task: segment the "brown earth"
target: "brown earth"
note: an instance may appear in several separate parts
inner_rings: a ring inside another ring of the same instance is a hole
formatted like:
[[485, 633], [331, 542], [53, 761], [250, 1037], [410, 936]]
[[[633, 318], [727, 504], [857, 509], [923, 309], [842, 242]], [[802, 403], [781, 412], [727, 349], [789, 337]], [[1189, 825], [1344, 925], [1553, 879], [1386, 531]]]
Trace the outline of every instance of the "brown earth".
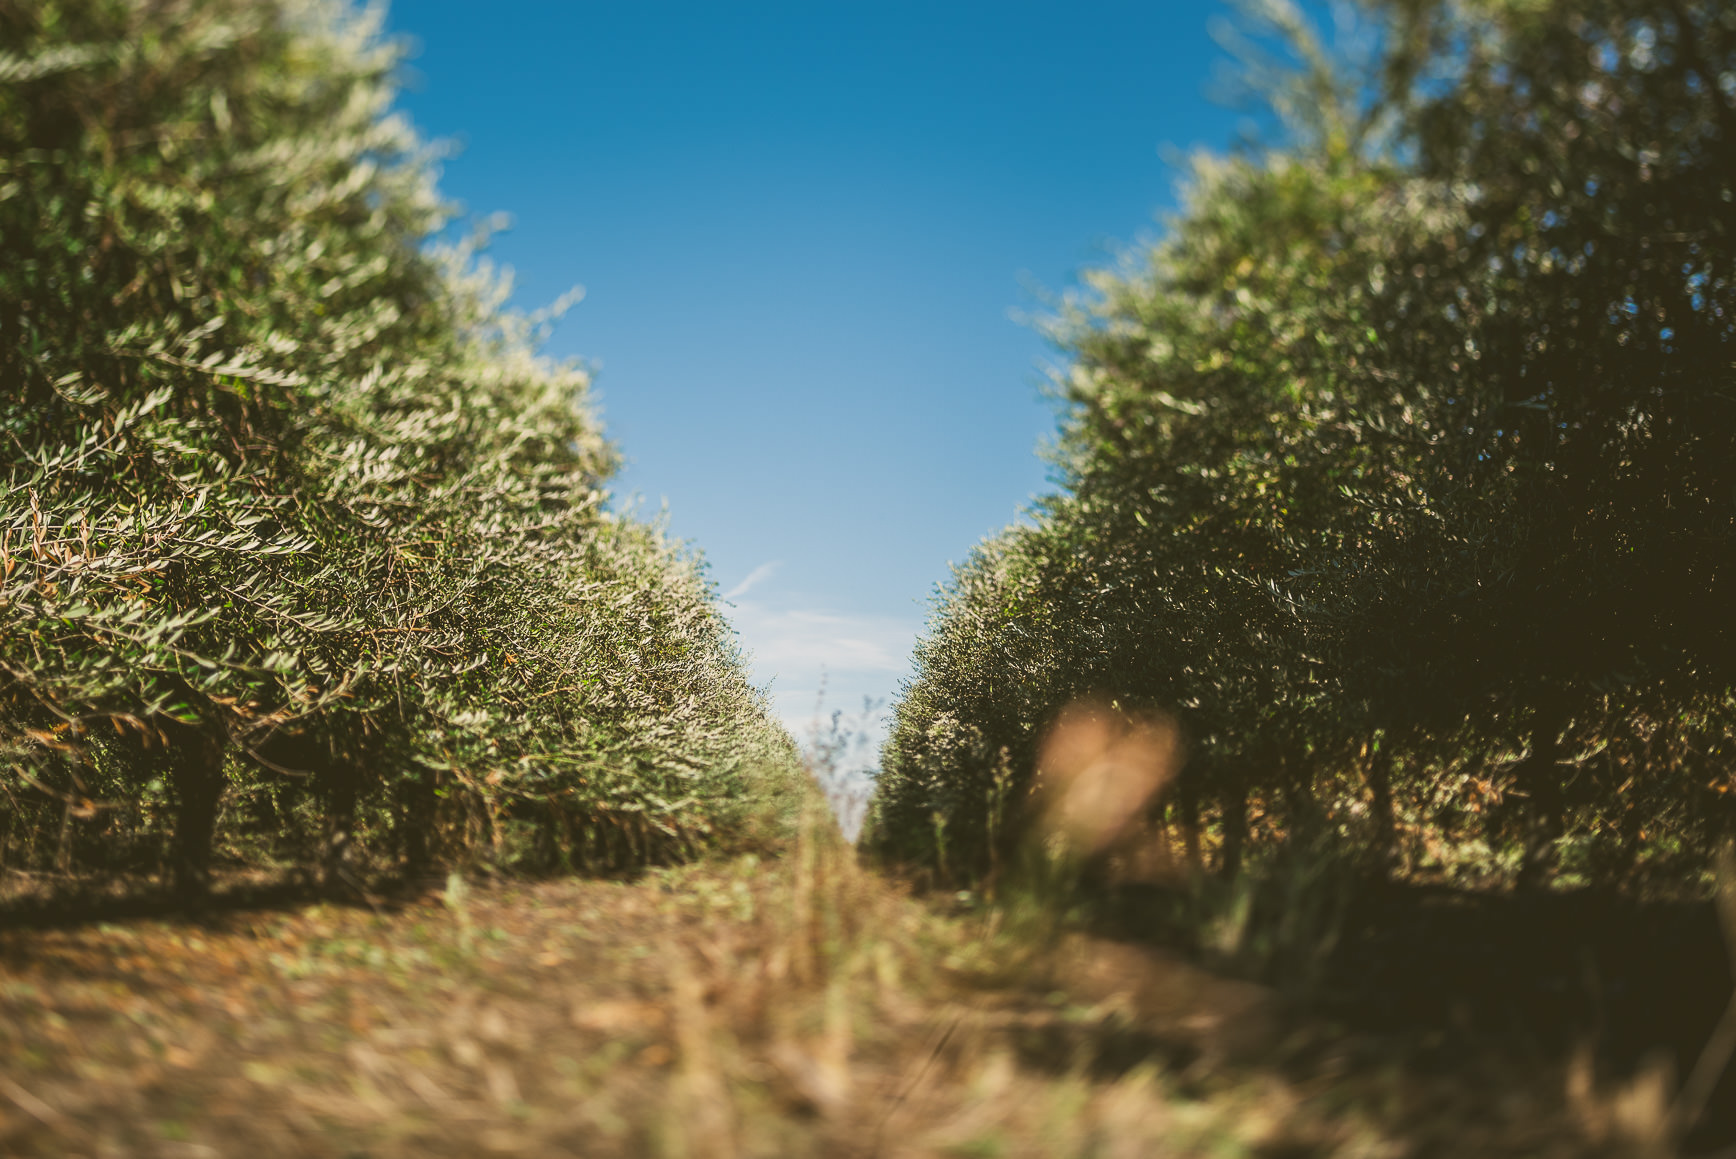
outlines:
[[97, 1157], [597, 1155], [740, 1156], [1480, 1156], [1640, 1154], [1659, 1128], [1663, 1089], [1653, 1078], [1600, 1087], [1584, 1063], [1477, 1056], [1432, 1074], [1408, 1067], [1378, 1039], [1299, 1018], [1265, 988], [1216, 977], [1165, 951], [1101, 937], [1010, 935], [993, 916], [945, 912], [861, 871], [840, 842], [808, 839], [782, 860], [736, 859], [652, 874], [637, 881], [462, 882], [381, 906], [322, 903], [263, 909], [213, 907], [196, 919], [176, 915], [0, 931], [0, 1155]]

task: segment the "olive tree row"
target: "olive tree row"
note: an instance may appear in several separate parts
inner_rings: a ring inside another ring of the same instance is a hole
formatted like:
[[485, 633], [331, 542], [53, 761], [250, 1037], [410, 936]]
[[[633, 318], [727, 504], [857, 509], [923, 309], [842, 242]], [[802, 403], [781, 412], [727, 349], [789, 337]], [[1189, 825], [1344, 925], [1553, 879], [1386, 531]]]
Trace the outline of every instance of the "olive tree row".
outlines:
[[[358, 801], [373, 802], [409, 862], [478, 853], [545, 864], [618, 864], [676, 855], [740, 823], [788, 775], [789, 747], [746, 678], [697, 559], [653, 528], [604, 510], [613, 453], [585, 408], [586, 373], [534, 353], [541, 322], [505, 310], [506, 284], [465, 245], [431, 246], [451, 215], [434, 186], [436, 155], [391, 108], [396, 51], [369, 17], [336, 0], [0, 1], [0, 473], [0, 773], [14, 858], [73, 860], [79, 837], [113, 863], [131, 838], [151, 848], [172, 814], [172, 861], [182, 890], [203, 890], [224, 788], [242, 782], [263, 801], [289, 791], [316, 819], [332, 859], [352, 841]], [[255, 827], [284, 821], [266, 807]]]
[[1179, 715], [1193, 752], [1170, 806], [1188, 832], [1209, 814], [1222, 867], [1234, 870], [1251, 833], [1332, 832], [1381, 864], [1465, 841], [1512, 851], [1517, 875], [1619, 876], [1644, 860], [1685, 870], [1731, 825], [1732, 579], [1736, 577], [1736, 242], [1736, 16], [1719, 4], [1459, 4], [1364, 4], [1372, 56], [1359, 62], [1321, 46], [1294, 8], [1265, 5], [1266, 28], [1291, 47], [1291, 68], [1257, 70], [1290, 130], [1282, 148], [1195, 161], [1187, 202], [1155, 249], [1101, 275], [1051, 329], [1072, 363], [1062, 379], [1061, 492], [975, 554], [943, 594], [885, 755], [871, 838], [888, 855], [982, 869], [1016, 832], [1017, 804], [1037, 780], [1037, 736], [1062, 705], [1082, 695]]

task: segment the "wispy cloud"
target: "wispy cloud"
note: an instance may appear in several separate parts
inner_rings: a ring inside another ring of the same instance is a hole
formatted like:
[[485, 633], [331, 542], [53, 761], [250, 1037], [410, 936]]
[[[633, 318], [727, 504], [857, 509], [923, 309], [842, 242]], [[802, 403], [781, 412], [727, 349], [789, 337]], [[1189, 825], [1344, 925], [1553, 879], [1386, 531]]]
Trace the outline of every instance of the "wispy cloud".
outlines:
[[[748, 653], [756, 683], [772, 685], [776, 711], [797, 738], [804, 740], [837, 709], [852, 717], [860, 716], [864, 699], [886, 707], [909, 669], [911, 653], [919, 628], [917, 620], [781, 606], [771, 601], [748, 600], [727, 611]], [[852, 727], [880, 730], [875, 713], [875, 724], [865, 717]]]
[[733, 600], [744, 595], [756, 585], [773, 575], [782, 565], [782, 560], [773, 560], [756, 567], [739, 583], [723, 594], [722, 599]]
[[904, 672], [915, 633], [914, 624], [893, 618], [850, 615], [772, 607], [754, 602], [743, 602], [730, 616], [752, 656], [755, 671], [788, 677], [822, 671], [894, 674]]
[[[888, 708], [901, 679], [908, 674], [919, 625], [915, 619], [847, 613], [800, 606], [798, 600], [775, 590], [760, 599], [743, 600], [726, 610], [748, 654], [756, 683], [771, 686], [773, 711], [805, 750], [826, 749], [829, 765], [820, 776], [847, 838], [855, 840], [889, 724]], [[774, 565], [763, 565], [730, 592], [737, 596], [764, 577]]]

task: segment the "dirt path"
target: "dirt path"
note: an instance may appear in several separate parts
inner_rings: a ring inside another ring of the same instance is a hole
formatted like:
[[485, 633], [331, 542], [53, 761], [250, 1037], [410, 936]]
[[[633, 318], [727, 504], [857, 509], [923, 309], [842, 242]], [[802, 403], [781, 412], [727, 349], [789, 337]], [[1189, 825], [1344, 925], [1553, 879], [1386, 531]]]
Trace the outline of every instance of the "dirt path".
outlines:
[[1582, 1155], [1619, 1126], [1547, 1067], [1488, 1074], [1488, 1083], [1408, 1074], [1295, 1022], [1260, 988], [1216, 979], [1160, 952], [1075, 937], [1030, 956], [1005, 938], [902, 897], [834, 853], [807, 847], [775, 866], [747, 859], [654, 875], [634, 884], [582, 881], [453, 887], [384, 911], [334, 905], [0, 934], [0, 1154], [24, 1156], [414, 1156], [531, 1155], [1236, 1156]]

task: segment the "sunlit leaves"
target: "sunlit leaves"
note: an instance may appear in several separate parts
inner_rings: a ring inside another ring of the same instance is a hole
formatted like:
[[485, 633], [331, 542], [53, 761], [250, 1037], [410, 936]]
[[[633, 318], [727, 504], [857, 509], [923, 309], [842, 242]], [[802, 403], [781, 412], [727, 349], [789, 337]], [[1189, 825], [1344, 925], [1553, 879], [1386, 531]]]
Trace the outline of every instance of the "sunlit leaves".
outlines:
[[[383, 793], [430, 774], [449, 783], [448, 814], [404, 823], [456, 828], [446, 850], [567, 864], [672, 855], [741, 814], [752, 768], [786, 760], [782, 739], [744, 678], [697, 562], [652, 529], [601, 510], [613, 455], [585, 408], [586, 373], [537, 356], [538, 322], [503, 309], [508, 287], [465, 247], [429, 245], [450, 214], [434, 187], [433, 151], [390, 108], [397, 49], [379, 37], [378, 16], [332, 0], [186, 0], [150, 5], [0, 2], [0, 239], [0, 473], [0, 783], [12, 794], [7, 765], [41, 783], [109, 771], [109, 791], [124, 801], [155, 772], [114, 746], [106, 721], [196, 720], [221, 729], [245, 758], [276, 736], [306, 737], [321, 755], [320, 786], [345, 782]], [[33, 739], [44, 725], [87, 739], [84, 774]], [[537, 835], [508, 849], [501, 826], [522, 816]], [[48, 824], [60, 818], [27, 793], [14, 806]]]
[[[1036, 526], [1010, 530], [978, 552], [944, 593], [888, 749], [875, 838], [901, 855], [932, 856], [932, 816], [944, 817], [951, 848], [984, 857], [989, 790], [1002, 766], [1029, 776], [1032, 731], [1080, 693], [1179, 709], [1196, 742], [1184, 783], [1236, 810], [1248, 785], [1304, 811], [1315, 788], [1355, 816], [1368, 752], [1395, 754], [1420, 825], [1461, 808], [1496, 841], [1526, 839], [1530, 856], [1571, 828], [1607, 837], [1631, 865], [1644, 815], [1692, 848], [1729, 823], [1729, 808], [1700, 790], [1707, 765], [1692, 737], [1721, 733], [1736, 672], [1736, 607], [1722, 590], [1736, 570], [1736, 278], [1730, 271], [1736, 222], [1736, 102], [1709, 80], [1736, 64], [1736, 20], [1716, 4], [1650, 6], [1614, 0], [1597, 4], [1368, 4], [1370, 59], [1327, 53], [1284, 4], [1266, 4], [1267, 31], [1288, 29], [1300, 73], [1254, 77], [1288, 120], [1283, 149], [1194, 161], [1187, 199], [1159, 245], [1091, 278], [1050, 327], [1071, 363], [1054, 387], [1064, 406], [1057, 458], [1065, 491], [1038, 504]], [[1438, 789], [1475, 783], [1492, 789], [1448, 807]], [[1698, 804], [1666, 807], [1661, 785], [1678, 785]]]

